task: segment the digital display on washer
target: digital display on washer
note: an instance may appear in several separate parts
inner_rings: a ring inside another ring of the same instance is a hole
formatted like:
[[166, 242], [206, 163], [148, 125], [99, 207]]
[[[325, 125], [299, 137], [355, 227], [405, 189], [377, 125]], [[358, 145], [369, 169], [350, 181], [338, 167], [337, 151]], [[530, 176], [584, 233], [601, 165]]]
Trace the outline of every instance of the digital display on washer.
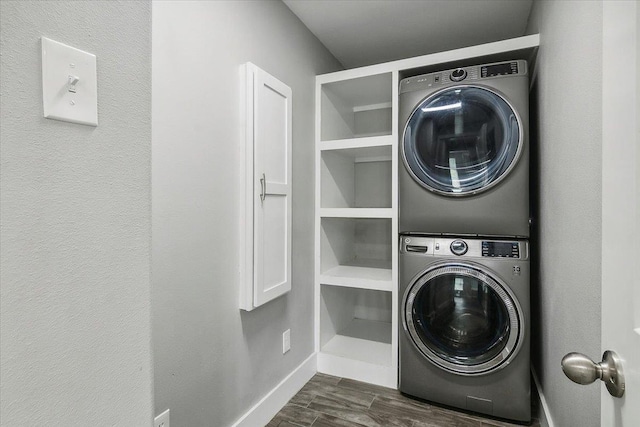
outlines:
[[483, 241], [482, 244], [482, 257], [506, 257], [519, 258], [519, 247], [518, 242], [505, 242]]
[[518, 66], [517, 62], [511, 62], [509, 63], [504, 63], [486, 66], [481, 66], [481, 77], [489, 77], [503, 75], [518, 74]]

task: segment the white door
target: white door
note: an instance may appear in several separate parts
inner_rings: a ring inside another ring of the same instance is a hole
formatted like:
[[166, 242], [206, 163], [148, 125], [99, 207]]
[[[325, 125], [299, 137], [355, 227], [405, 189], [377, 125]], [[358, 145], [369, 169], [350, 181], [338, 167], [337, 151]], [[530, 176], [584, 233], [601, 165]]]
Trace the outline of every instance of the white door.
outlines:
[[292, 96], [290, 88], [272, 76], [258, 68], [255, 73], [254, 88], [254, 247], [255, 272], [254, 281], [254, 307], [259, 306], [291, 290], [291, 180]]
[[245, 142], [240, 147], [244, 161], [244, 170], [242, 174], [242, 186], [244, 193], [241, 210], [243, 227], [240, 251], [241, 266], [240, 271], [240, 308], [249, 311], [291, 290], [291, 271], [292, 155], [292, 91], [288, 86], [253, 64], [247, 62], [242, 68], [245, 84], [245, 100], [242, 106], [244, 122], [242, 128]]
[[602, 235], [602, 349], [615, 351], [621, 359], [625, 378], [625, 392], [622, 398], [614, 398], [602, 387], [601, 406], [601, 427], [630, 427], [640, 425], [640, 169], [639, 106], [638, 85], [640, 80], [638, 64], [638, 35], [640, 7], [636, 1], [603, 1], [603, 96]]

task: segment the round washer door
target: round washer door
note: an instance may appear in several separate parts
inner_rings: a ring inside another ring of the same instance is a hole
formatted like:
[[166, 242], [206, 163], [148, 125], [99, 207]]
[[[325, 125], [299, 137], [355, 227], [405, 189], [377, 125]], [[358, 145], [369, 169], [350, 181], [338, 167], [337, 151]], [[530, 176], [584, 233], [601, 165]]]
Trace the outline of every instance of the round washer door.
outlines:
[[415, 346], [433, 363], [448, 371], [464, 375], [478, 375], [504, 368], [517, 353], [521, 345], [524, 329], [519, 306], [514, 298], [504, 285], [487, 271], [473, 265], [448, 263], [431, 268], [418, 277], [406, 291], [403, 301], [403, 324]]
[[492, 90], [478, 86], [459, 85], [444, 89], [429, 96], [420, 103], [409, 118], [404, 131], [402, 150], [404, 163], [414, 180], [430, 191], [449, 196], [461, 196], [479, 193], [492, 187], [506, 177], [519, 158], [522, 144], [521, 124], [517, 114], [504, 97]]

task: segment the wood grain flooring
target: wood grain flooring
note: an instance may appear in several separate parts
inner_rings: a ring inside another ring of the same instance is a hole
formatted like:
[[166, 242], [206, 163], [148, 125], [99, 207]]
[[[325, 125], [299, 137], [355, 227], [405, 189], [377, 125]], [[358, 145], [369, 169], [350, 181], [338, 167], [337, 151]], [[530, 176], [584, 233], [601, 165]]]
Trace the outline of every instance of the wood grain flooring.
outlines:
[[[347, 379], [320, 374], [316, 374], [282, 409], [267, 425], [267, 427], [429, 427], [507, 427], [520, 425], [483, 417], [479, 415], [454, 410], [412, 399], [403, 395], [396, 390]], [[539, 421], [535, 418], [530, 425], [534, 427], [540, 427]]]

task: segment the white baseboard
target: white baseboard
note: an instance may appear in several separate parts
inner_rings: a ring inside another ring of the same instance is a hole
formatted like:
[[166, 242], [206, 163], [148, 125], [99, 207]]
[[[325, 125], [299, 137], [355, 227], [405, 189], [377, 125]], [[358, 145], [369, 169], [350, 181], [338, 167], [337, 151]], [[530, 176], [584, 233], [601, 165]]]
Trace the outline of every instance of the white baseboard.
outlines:
[[553, 421], [550, 415], [550, 411], [544, 395], [535, 369], [531, 367], [532, 376], [538, 393], [538, 397], [540, 402], [540, 407], [541, 411], [540, 416], [541, 416], [540, 423], [541, 427], [554, 427]]
[[233, 427], [248, 427], [263, 426], [267, 424], [294, 395], [314, 376], [317, 371], [317, 355], [315, 352], [296, 368], [272, 390], [268, 393], [255, 405], [246, 413], [231, 426]]

